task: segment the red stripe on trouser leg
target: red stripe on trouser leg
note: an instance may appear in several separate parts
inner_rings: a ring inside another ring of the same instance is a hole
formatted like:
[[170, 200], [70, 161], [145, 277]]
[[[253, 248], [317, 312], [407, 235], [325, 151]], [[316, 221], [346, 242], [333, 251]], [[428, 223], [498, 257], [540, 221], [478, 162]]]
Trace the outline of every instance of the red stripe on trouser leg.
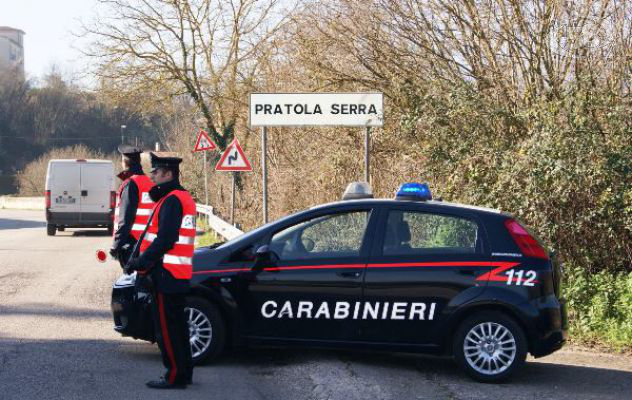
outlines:
[[174, 354], [166, 323], [166, 316], [164, 310], [164, 302], [162, 293], [157, 293], [157, 297], [159, 309], [159, 316], [164, 346], [172, 366], [170, 370], [169, 376], [168, 380], [170, 384], [174, 384], [177, 371], [177, 366], [175, 360]]

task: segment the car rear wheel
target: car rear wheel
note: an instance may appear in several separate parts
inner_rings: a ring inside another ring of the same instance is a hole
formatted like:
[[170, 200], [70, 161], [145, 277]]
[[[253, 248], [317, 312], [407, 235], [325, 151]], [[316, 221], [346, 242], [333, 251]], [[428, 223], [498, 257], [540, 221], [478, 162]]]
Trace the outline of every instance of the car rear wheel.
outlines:
[[185, 309], [185, 314], [188, 320], [191, 350], [193, 363], [198, 365], [211, 361], [220, 355], [225, 345], [226, 329], [224, 321], [217, 306], [199, 297], [187, 297], [187, 303]]
[[56, 226], [53, 224], [47, 224], [47, 235], [50, 236], [54, 236], [56, 232]]
[[520, 326], [512, 319], [502, 313], [489, 311], [476, 314], [462, 322], [455, 335], [453, 345], [453, 353], [457, 362], [462, 369], [472, 377], [481, 382], [493, 383], [502, 381], [507, 379], [515, 373], [524, 365], [527, 353], [527, 345], [526, 338]]

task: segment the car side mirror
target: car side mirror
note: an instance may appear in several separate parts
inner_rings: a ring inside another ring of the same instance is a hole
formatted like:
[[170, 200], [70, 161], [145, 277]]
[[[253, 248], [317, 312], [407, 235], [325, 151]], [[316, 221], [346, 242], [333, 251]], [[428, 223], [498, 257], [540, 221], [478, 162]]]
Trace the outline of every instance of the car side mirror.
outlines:
[[255, 254], [257, 258], [261, 258], [267, 256], [269, 256], [270, 250], [268, 245], [262, 245], [264, 246], [260, 246], [256, 251]]
[[272, 250], [270, 249], [269, 245], [263, 245], [258, 248], [255, 253], [255, 257], [257, 261], [275, 262], [279, 259], [278, 255]]

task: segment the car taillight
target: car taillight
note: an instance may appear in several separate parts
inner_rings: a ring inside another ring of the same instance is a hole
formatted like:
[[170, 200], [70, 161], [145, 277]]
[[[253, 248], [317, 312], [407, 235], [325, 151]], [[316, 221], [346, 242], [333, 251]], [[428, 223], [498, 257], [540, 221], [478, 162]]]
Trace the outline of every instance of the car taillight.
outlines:
[[524, 256], [539, 258], [547, 260], [549, 259], [548, 253], [532, 235], [516, 221], [512, 219], [505, 220], [505, 225], [513, 239], [520, 249]]
[[115, 191], [111, 191], [110, 204], [110, 209], [114, 209], [116, 205], [116, 193]]
[[51, 192], [50, 190], [46, 190], [45, 193], [45, 207], [46, 209], [50, 209], [51, 205]]

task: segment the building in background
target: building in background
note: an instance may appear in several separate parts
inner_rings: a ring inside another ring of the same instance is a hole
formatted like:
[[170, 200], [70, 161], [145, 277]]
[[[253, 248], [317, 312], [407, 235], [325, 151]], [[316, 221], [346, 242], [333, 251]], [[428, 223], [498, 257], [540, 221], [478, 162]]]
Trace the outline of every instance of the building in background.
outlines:
[[24, 52], [23, 37], [25, 33], [21, 30], [5, 26], [0, 26], [0, 70], [14, 70], [23, 77], [24, 75]]

